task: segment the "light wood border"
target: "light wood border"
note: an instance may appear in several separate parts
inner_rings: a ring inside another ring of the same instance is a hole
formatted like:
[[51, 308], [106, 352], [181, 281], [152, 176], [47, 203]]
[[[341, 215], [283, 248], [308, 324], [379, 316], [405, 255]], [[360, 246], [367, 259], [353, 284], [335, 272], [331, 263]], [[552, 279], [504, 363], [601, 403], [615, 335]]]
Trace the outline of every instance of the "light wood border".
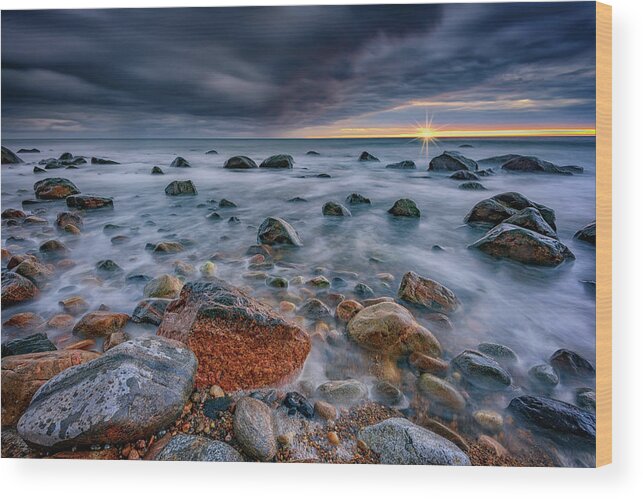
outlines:
[[596, 206], [597, 228], [596, 263], [596, 396], [597, 431], [596, 452], [596, 465], [600, 466], [611, 463], [612, 459], [612, 224], [611, 217], [612, 211], [612, 6], [596, 2]]

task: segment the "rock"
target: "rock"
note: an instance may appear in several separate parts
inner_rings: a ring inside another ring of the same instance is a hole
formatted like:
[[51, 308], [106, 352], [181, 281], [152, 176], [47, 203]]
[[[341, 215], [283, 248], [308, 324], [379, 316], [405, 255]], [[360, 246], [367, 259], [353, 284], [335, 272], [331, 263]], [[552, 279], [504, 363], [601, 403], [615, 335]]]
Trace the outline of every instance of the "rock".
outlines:
[[559, 377], [554, 368], [547, 364], [540, 364], [529, 369], [528, 374], [530, 378], [537, 386], [541, 386], [545, 388], [552, 388], [559, 384]]
[[22, 312], [12, 315], [9, 319], [2, 323], [2, 330], [6, 333], [10, 331], [29, 331], [42, 325], [46, 321], [39, 315], [32, 312]]
[[205, 261], [199, 268], [199, 270], [202, 276], [206, 278], [214, 277], [216, 273], [217, 267], [214, 263], [210, 261]]
[[574, 234], [574, 238], [579, 240], [584, 241], [593, 245], [596, 245], [596, 222], [594, 221], [584, 227], [578, 231]]
[[2, 271], [1, 288], [1, 308], [4, 309], [24, 302], [35, 298], [39, 293], [38, 288], [28, 279], [14, 272]]
[[237, 204], [224, 198], [222, 198], [219, 202], [219, 208], [230, 208], [237, 207]]
[[94, 157], [91, 157], [91, 161], [90, 159], [91, 164], [108, 165], [113, 165], [120, 164], [117, 162], [112, 160]]
[[388, 406], [394, 406], [399, 404], [404, 400], [404, 396], [401, 390], [388, 381], [382, 380], [378, 380], [373, 386], [372, 392], [374, 400]]
[[569, 259], [576, 259], [570, 249], [557, 239], [545, 236], [534, 231], [513, 225], [503, 223], [492, 229], [484, 236], [468, 247], [475, 248], [493, 257], [510, 259], [524, 264], [554, 267]]
[[163, 175], [164, 173], [161, 167], [157, 166], [154, 166], [151, 171], [151, 174], [154, 175]]
[[479, 181], [480, 179], [478, 175], [468, 170], [459, 170], [448, 177], [451, 179], [458, 180], [475, 181]]
[[554, 173], [559, 174], [570, 175], [574, 173], [582, 173], [583, 169], [581, 167], [571, 166], [559, 166], [547, 161], [545, 161], [535, 157], [521, 156], [516, 155], [502, 165], [503, 170], [518, 172]]
[[322, 276], [317, 276], [307, 281], [306, 284], [312, 287], [324, 289], [331, 287], [331, 284], [326, 277]]
[[504, 424], [503, 417], [498, 413], [494, 411], [490, 410], [479, 410], [473, 413], [474, 420], [484, 429], [494, 433], [499, 433], [502, 429]]
[[342, 205], [335, 202], [329, 201], [324, 204], [322, 208], [322, 214], [326, 216], [345, 217], [343, 216], [349, 217], [352, 215], [350, 211]]
[[199, 360], [199, 368], [197, 376], [197, 386], [219, 385], [227, 391], [271, 385], [286, 381], [299, 372], [310, 350], [310, 338], [300, 327], [288, 322], [269, 308], [221, 280], [215, 278], [206, 282], [191, 282], [184, 286], [179, 299], [168, 305], [157, 335], [173, 338], [183, 342], [195, 352]]
[[153, 247], [152, 252], [158, 254], [174, 254], [179, 253], [185, 250], [185, 247], [181, 243], [173, 241], [163, 241], [158, 243]]
[[360, 154], [359, 159], [359, 161], [368, 161], [379, 162], [380, 160], [376, 157], [366, 151], [364, 151]]
[[89, 309], [89, 305], [82, 297], [78, 296], [72, 296], [58, 302], [59, 306], [62, 308], [65, 313], [72, 315], [79, 315], [84, 313]]
[[409, 311], [396, 303], [385, 302], [365, 308], [357, 313], [350, 321], [347, 328], [349, 337], [358, 344], [366, 349], [396, 357], [417, 351], [437, 357], [441, 354], [440, 344], [430, 331], [417, 323]]
[[306, 155], [311, 156], [320, 156], [320, 153], [319, 153], [315, 151], [311, 150], [306, 153]]
[[308, 200], [304, 198], [298, 196], [296, 197], [290, 199], [289, 198], [287, 202], [294, 203], [308, 202]]
[[22, 148], [18, 150], [17, 153], [41, 153], [39, 152], [41, 151], [36, 148]]
[[409, 364], [414, 367], [421, 373], [428, 373], [439, 376], [445, 376], [449, 369], [449, 365], [446, 361], [418, 352], [413, 352], [409, 357]]
[[346, 203], [350, 205], [371, 204], [371, 200], [368, 198], [358, 193], [352, 193], [346, 197]]
[[26, 213], [20, 210], [8, 208], [3, 211], [2, 212], [1, 218], [4, 220], [9, 219], [23, 219], [27, 217]]
[[250, 158], [245, 156], [235, 156], [228, 159], [224, 164], [224, 168], [233, 169], [243, 169], [258, 168], [257, 164]]
[[481, 201], [475, 205], [465, 218], [464, 222], [468, 224], [475, 224], [480, 223], [496, 225], [502, 222], [525, 208], [532, 207], [538, 210], [543, 218], [553, 230], [556, 230], [555, 219], [555, 213], [551, 208], [535, 203], [518, 193], [514, 192], [506, 192], [485, 200]]
[[130, 340], [129, 336], [126, 332], [122, 331], [117, 331], [110, 334], [105, 340], [103, 344], [103, 352], [106, 352], [111, 349], [120, 344]]
[[465, 170], [474, 171], [478, 170], [478, 165], [475, 161], [468, 158], [456, 151], [445, 151], [440, 156], [435, 157], [430, 161], [428, 169], [430, 171], [452, 171]]
[[260, 165], [261, 168], [285, 168], [292, 169], [294, 161], [292, 155], [282, 154], [277, 154], [264, 159]]
[[32, 445], [52, 449], [129, 442], [145, 439], [174, 422], [181, 413], [192, 391], [197, 362], [193, 354], [180, 343], [162, 338], [150, 337], [132, 340], [118, 345], [96, 359], [68, 369], [51, 379], [38, 390], [17, 425], [20, 436]]
[[30, 259], [27, 259], [16, 266], [13, 270], [16, 273], [32, 281], [38, 288], [42, 288], [48, 281], [50, 281], [54, 274], [54, 269], [52, 265], [46, 265]]
[[237, 402], [233, 420], [233, 427], [236, 438], [244, 452], [253, 459], [261, 461], [268, 461], [274, 458], [277, 451], [276, 437], [274, 433], [274, 423], [271, 409], [264, 403], [256, 399], [249, 397], [243, 397]]
[[66, 203], [68, 207], [82, 210], [105, 209], [113, 209], [113, 198], [87, 195], [73, 195], [66, 198]]
[[40, 167], [36, 166], [34, 166], [33, 171], [33, 173], [46, 173], [47, 170], [44, 169]]
[[338, 304], [335, 311], [335, 315], [336, 319], [342, 322], [346, 323], [350, 321], [358, 312], [364, 308], [359, 302], [352, 300], [344, 300]]
[[170, 167], [177, 167], [184, 168], [191, 167], [191, 165], [187, 160], [182, 157], [179, 156], [174, 159], [170, 165]]
[[477, 182], [465, 182], [458, 185], [458, 188], [462, 190], [477, 191], [486, 190], [486, 186], [485, 188], [481, 183]]
[[96, 263], [95, 268], [99, 274], [106, 277], [110, 275], [123, 273], [123, 269], [116, 263], [112, 260], [106, 259], [108, 260], [102, 260]]
[[517, 356], [513, 350], [506, 346], [494, 343], [483, 342], [478, 345], [477, 350], [482, 353], [494, 359], [500, 363], [512, 363], [518, 360]]
[[299, 310], [299, 314], [308, 319], [313, 320], [321, 320], [328, 319], [332, 318], [332, 314], [330, 310], [324, 303], [319, 300], [315, 298], [311, 298], [302, 305]]
[[596, 411], [596, 394], [594, 390], [590, 388], [581, 388], [576, 391], [576, 405], [581, 408], [590, 411]]
[[357, 380], [349, 379], [350, 380], [329, 381], [318, 386], [316, 391], [317, 395], [333, 405], [352, 405], [368, 398], [368, 389], [363, 383]]
[[386, 165], [387, 170], [388, 169], [416, 169], [416, 163], [410, 160], [405, 160], [397, 163], [394, 163]]
[[[45, 333], [36, 333], [25, 337], [6, 341], [2, 343], [1, 350], [1, 356], [3, 357], [43, 352], [56, 351], [56, 346], [50, 341]], [[11, 329], [11, 325], [7, 326], [11, 319], [3, 324], [3, 330]]]
[[289, 245], [299, 247], [303, 245], [295, 229], [283, 219], [275, 217], [268, 217], [263, 221], [258, 230], [257, 243], [264, 244], [271, 246], [276, 245]]
[[288, 280], [282, 277], [278, 276], [270, 276], [266, 281], [266, 285], [270, 287], [284, 289], [288, 287]]
[[143, 291], [145, 296], [149, 298], [164, 298], [173, 299], [178, 298], [180, 292], [183, 287], [183, 283], [177, 278], [168, 274], [165, 274], [153, 279], [146, 284]]
[[575, 381], [587, 379], [591, 380], [595, 379], [596, 373], [594, 366], [587, 360], [575, 352], [567, 349], [560, 349], [553, 353], [549, 360], [549, 364], [554, 368], [563, 380], [568, 380]]
[[457, 412], [462, 411], [466, 405], [466, 401], [459, 391], [452, 385], [448, 382], [440, 378], [429, 373], [422, 373], [417, 381], [417, 389], [432, 401], [442, 407]]
[[28, 353], [2, 357], [2, 427], [15, 425], [28, 406], [34, 394], [46, 382], [61, 372], [73, 366], [81, 364], [98, 357], [99, 353], [78, 350], [54, 350], [34, 353]]
[[575, 441], [594, 447], [596, 439], [596, 420], [595, 415], [565, 402], [545, 397], [529, 396], [522, 396], [513, 399], [508, 406], [508, 410], [516, 420], [531, 429], [542, 432], [558, 441], [566, 442]]
[[86, 314], [77, 322], [73, 329], [73, 334], [78, 336], [91, 338], [102, 337], [107, 337], [112, 333], [123, 329], [129, 320], [129, 315], [122, 313], [115, 313], [107, 311], [94, 311]]
[[165, 299], [152, 298], [140, 301], [132, 313], [131, 320], [136, 323], [146, 323], [158, 326], [162, 321], [163, 315], [167, 307], [171, 300]]
[[425, 308], [434, 312], [449, 313], [454, 312], [457, 308], [459, 304], [458, 299], [452, 291], [436, 281], [420, 276], [414, 272], [407, 272], [403, 277], [398, 292], [398, 297], [405, 301]]
[[367, 444], [369, 449], [379, 454], [381, 464], [442, 465], [470, 465], [469, 458], [455, 444], [431, 431], [416, 425], [403, 418], [391, 418], [377, 424], [365, 427], [359, 431], [358, 438]]
[[315, 413], [321, 418], [327, 421], [334, 421], [337, 417], [337, 409], [331, 404], [322, 400], [315, 401], [314, 409]]
[[33, 216], [29, 216], [24, 219], [23, 224], [28, 226], [33, 225], [47, 225], [48, 223], [46, 219], [39, 217]]
[[190, 180], [175, 180], [166, 186], [165, 190], [165, 194], [169, 196], [194, 195], [197, 195], [197, 191], [192, 181]]
[[213, 211], [206, 215], [206, 219], [207, 219], [210, 221], [220, 221], [221, 219], [221, 217], [217, 212]]
[[410, 199], [403, 198], [397, 200], [394, 204], [387, 212], [395, 216], [406, 217], [420, 217], [420, 211], [414, 201]]
[[470, 450], [469, 444], [464, 439], [462, 436], [444, 424], [435, 419], [429, 419], [422, 418], [422, 426], [431, 431], [448, 440], [453, 443], [466, 453]]
[[507, 218], [504, 223], [510, 224], [534, 231], [535, 232], [539, 233], [551, 238], [558, 239], [556, 232], [551, 227], [543, 218], [540, 212], [536, 208], [528, 207]]
[[503, 368], [493, 359], [479, 352], [471, 350], [465, 350], [451, 361], [452, 366], [458, 370], [467, 381], [479, 389], [496, 391], [505, 389], [511, 385], [511, 377], [507, 371]]
[[243, 462], [244, 460], [240, 453], [231, 446], [221, 441], [214, 440], [201, 436], [181, 434], [177, 434], [166, 444], [156, 457], [155, 460], [160, 461], [187, 461], [210, 462]]
[[70, 224], [78, 228], [83, 227], [83, 220], [80, 214], [72, 212], [62, 212], [57, 214], [55, 225], [61, 229]]
[[2, 146], [1, 149], [1, 164], [18, 164], [23, 163], [23, 160], [21, 159], [14, 153], [6, 147]]
[[71, 195], [80, 194], [80, 191], [69, 179], [53, 177], [38, 181], [34, 184], [33, 188], [37, 199], [51, 200], [58, 199], [63, 199]]
[[292, 391], [287, 393], [284, 400], [284, 406], [289, 409], [293, 409], [298, 412], [303, 416], [309, 419], [313, 417], [314, 413], [314, 407], [304, 396], [297, 392]]

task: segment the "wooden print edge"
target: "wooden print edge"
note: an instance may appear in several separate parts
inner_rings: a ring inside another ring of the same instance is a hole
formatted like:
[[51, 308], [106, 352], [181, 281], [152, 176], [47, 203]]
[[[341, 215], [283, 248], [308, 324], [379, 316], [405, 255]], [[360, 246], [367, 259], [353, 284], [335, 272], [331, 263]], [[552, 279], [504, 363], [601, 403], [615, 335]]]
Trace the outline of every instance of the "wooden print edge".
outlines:
[[596, 466], [602, 466], [612, 462], [612, 196], [612, 6], [596, 2], [596, 224], [597, 228], [596, 259], [596, 410], [597, 421]]

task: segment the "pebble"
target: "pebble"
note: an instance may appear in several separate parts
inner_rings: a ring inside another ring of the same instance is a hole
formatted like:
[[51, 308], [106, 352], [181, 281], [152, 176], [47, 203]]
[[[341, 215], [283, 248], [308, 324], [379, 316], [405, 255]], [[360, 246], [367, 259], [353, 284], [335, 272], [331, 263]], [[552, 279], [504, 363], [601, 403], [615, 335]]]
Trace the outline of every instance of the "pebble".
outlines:
[[473, 416], [476, 422], [484, 429], [492, 432], [497, 433], [501, 431], [503, 427], [503, 417], [498, 413], [494, 411], [490, 410], [479, 410], [474, 412]]
[[323, 419], [327, 421], [334, 421], [337, 417], [337, 409], [331, 404], [322, 400], [315, 401], [314, 409], [316, 414]]
[[338, 435], [336, 431], [331, 431], [327, 433], [327, 435], [328, 441], [333, 445], [338, 445], [340, 444], [340, 440]]

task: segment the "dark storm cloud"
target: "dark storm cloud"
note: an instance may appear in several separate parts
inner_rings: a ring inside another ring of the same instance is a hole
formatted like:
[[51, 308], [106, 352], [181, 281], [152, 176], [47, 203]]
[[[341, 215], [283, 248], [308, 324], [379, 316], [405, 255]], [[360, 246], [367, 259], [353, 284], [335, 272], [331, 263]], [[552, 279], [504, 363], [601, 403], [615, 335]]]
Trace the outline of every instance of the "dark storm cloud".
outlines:
[[[494, 98], [522, 98], [576, 102], [562, 107], [560, 116], [591, 116], [594, 93], [594, 3], [527, 4], [267, 7], [261, 8], [4, 11], [2, 17], [2, 62], [3, 134], [65, 135], [212, 136], [276, 135], [307, 127], [321, 126], [362, 114], [384, 111], [414, 100], [442, 99], [455, 94], [465, 99]], [[510, 114], [493, 118], [508, 121]]]

